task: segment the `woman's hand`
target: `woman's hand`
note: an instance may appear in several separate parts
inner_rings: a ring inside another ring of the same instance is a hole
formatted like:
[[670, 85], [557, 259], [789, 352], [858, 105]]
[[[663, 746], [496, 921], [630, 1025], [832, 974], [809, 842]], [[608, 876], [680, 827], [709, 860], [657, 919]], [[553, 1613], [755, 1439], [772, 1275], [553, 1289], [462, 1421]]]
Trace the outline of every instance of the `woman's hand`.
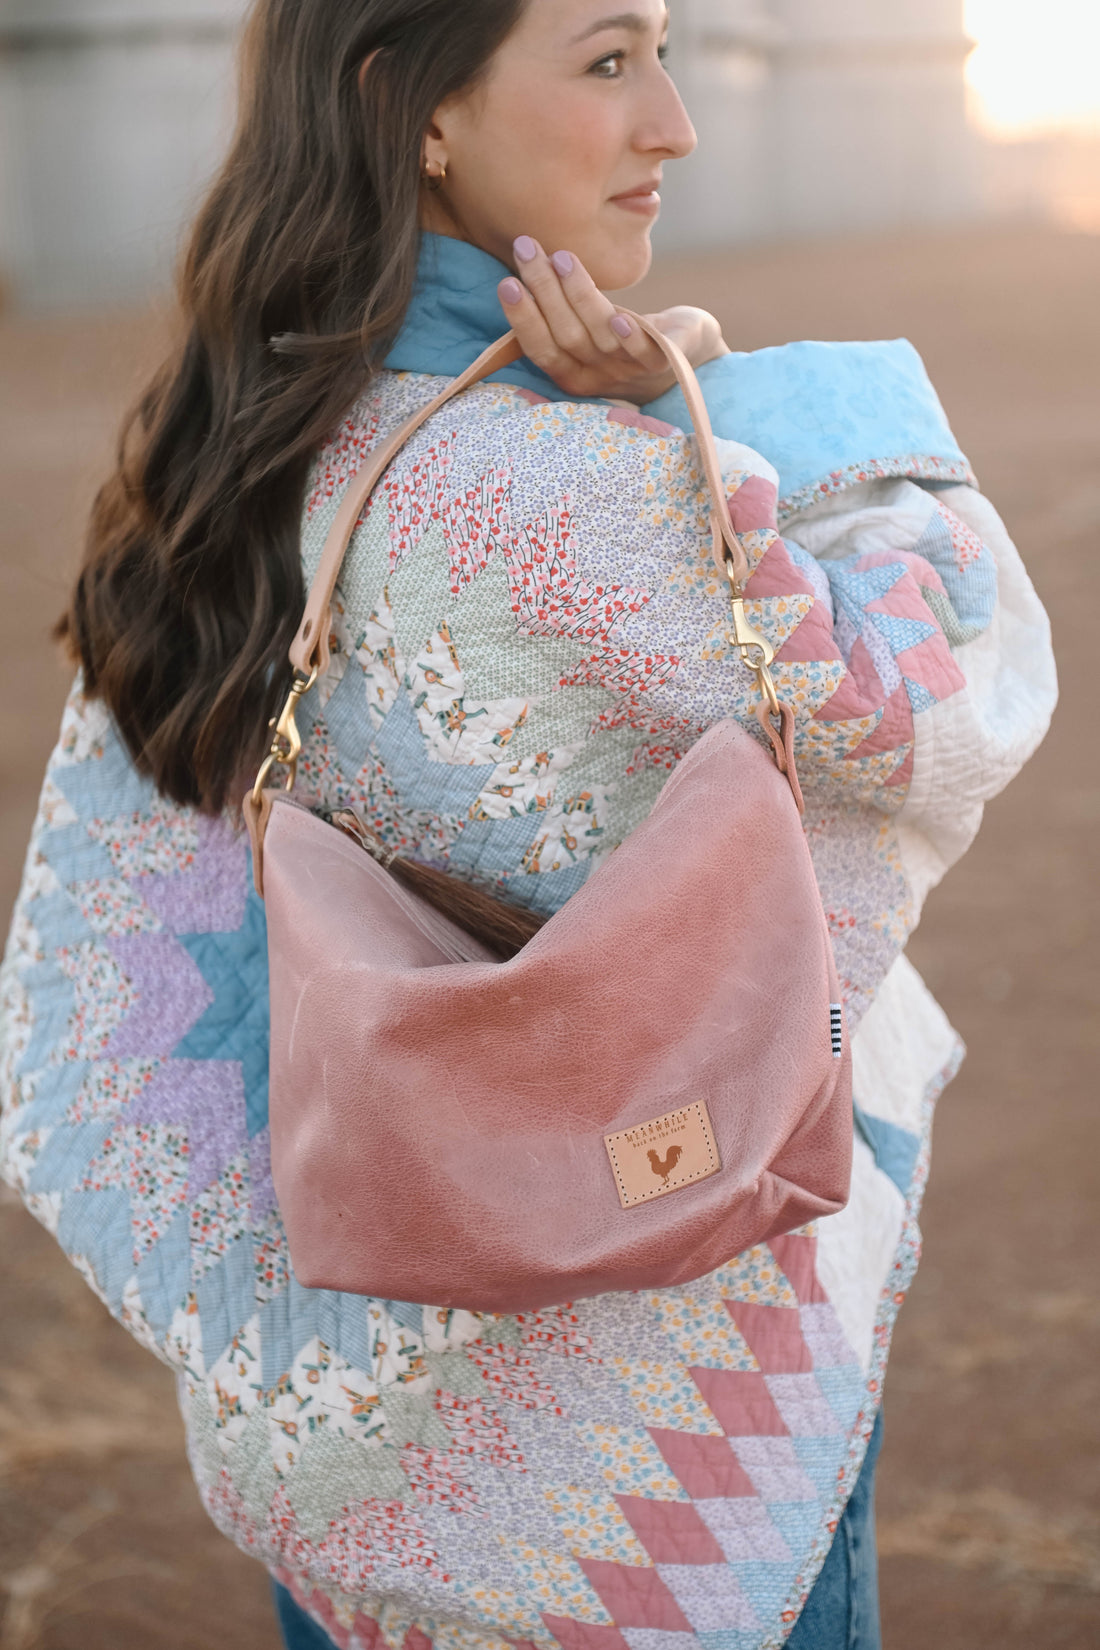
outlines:
[[[516, 332], [525, 355], [569, 394], [621, 399], [640, 406], [656, 398], [675, 383], [675, 376], [657, 345], [628, 320], [596, 286], [575, 255], [558, 251], [551, 259], [531, 237], [520, 236], [513, 247], [522, 281], [510, 276], [499, 283], [498, 293], [507, 322]], [[717, 320], [703, 309], [676, 306], [645, 317], [676, 342], [694, 367], [729, 352]]]

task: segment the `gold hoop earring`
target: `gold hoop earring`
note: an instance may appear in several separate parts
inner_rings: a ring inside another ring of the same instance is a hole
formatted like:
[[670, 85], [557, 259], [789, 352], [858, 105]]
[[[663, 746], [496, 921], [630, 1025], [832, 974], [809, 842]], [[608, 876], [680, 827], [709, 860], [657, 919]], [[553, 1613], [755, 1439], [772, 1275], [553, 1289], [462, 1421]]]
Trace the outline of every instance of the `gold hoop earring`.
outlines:
[[441, 165], [439, 173], [431, 173], [426, 163], [422, 178], [430, 192], [438, 192], [446, 178], [446, 167]]

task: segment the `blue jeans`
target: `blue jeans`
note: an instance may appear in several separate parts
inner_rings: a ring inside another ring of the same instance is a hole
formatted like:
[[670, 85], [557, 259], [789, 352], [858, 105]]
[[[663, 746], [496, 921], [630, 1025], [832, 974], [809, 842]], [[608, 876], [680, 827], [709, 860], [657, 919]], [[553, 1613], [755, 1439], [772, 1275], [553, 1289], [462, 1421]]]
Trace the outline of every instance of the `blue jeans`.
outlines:
[[867, 1449], [864, 1464], [822, 1569], [787, 1643], [786, 1650], [881, 1650], [874, 1502], [875, 1468], [882, 1440], [882, 1414], [881, 1407]]
[[[881, 1650], [874, 1514], [874, 1473], [882, 1435], [881, 1409], [868, 1446], [865, 1462], [820, 1575], [787, 1642], [787, 1650]], [[336, 1650], [331, 1639], [295, 1602], [289, 1592], [273, 1582], [276, 1611], [286, 1650]]]

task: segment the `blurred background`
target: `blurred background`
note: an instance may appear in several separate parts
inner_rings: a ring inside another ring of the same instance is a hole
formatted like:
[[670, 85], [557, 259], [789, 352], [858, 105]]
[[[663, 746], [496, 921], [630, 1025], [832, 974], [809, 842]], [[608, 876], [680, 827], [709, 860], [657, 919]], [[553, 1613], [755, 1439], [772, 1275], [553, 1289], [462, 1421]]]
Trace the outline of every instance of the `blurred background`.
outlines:
[[[723, 248], [769, 240], [1025, 217], [1080, 230], [1100, 229], [1100, 10], [1092, 0], [825, 0], [675, 0], [671, 41], [677, 77], [699, 131], [699, 151], [679, 168], [654, 240], [661, 250]], [[233, 110], [233, 46], [246, 0], [0, 0], [0, 274], [10, 305], [38, 309], [146, 298], [164, 288], [180, 231], [229, 134]]]
[[[630, 301], [641, 310], [686, 301], [713, 309], [735, 350], [801, 338], [911, 337], [924, 356], [964, 448], [1015, 537], [1054, 622], [1064, 696], [1050, 739], [1008, 793], [990, 806], [979, 842], [931, 900], [910, 952], [971, 1048], [940, 1109], [925, 1217], [925, 1260], [899, 1326], [888, 1381], [878, 1517], [886, 1650], [1094, 1650], [1100, 1643], [1100, 1294], [1097, 1289], [1097, 830], [1100, 826], [1092, 679], [1100, 530], [1100, 4], [1084, 0], [674, 0], [671, 63], [701, 136], [697, 155], [670, 171], [653, 273]], [[87, 506], [112, 452], [119, 417], [161, 355], [171, 326], [170, 279], [182, 231], [225, 144], [233, 118], [233, 51], [244, 0], [0, 0], [0, 917], [6, 919], [68, 676], [47, 638], [77, 558]], [[264, 1575], [208, 1525], [188, 1480], [169, 1375], [118, 1328], [13, 1196], [0, 1190], [0, 1650], [275, 1650]]]

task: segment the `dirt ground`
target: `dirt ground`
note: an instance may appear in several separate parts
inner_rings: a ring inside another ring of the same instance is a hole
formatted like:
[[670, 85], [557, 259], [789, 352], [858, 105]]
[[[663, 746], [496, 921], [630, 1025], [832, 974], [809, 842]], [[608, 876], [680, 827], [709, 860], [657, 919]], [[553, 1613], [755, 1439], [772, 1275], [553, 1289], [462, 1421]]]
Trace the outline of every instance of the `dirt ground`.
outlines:
[[[1005, 797], [991, 804], [980, 840], [931, 900], [910, 952], [970, 1046], [969, 1059], [941, 1105], [925, 1220], [925, 1260], [899, 1326], [888, 1382], [878, 1510], [886, 1650], [1088, 1650], [1100, 1644], [1100, 1293], [1097, 1289], [1097, 900], [1100, 785], [1095, 766], [1095, 613], [1100, 594], [1100, 238], [1007, 228], [767, 250], [745, 255], [666, 261], [631, 302], [642, 309], [689, 301], [717, 311], [735, 349], [802, 337], [910, 337], [923, 353], [963, 445], [1014, 534], [1053, 618], [1065, 697], [1046, 745]], [[115, 1325], [32, 1219], [5, 1193], [0, 1209], [0, 1650], [275, 1650], [264, 1574], [208, 1525], [187, 1477], [170, 1376]], [[110, 451], [118, 411], [156, 357], [164, 323], [152, 315], [0, 323], [0, 914], [14, 894], [34, 799], [67, 681], [45, 638], [73, 562], [90, 490]]]

